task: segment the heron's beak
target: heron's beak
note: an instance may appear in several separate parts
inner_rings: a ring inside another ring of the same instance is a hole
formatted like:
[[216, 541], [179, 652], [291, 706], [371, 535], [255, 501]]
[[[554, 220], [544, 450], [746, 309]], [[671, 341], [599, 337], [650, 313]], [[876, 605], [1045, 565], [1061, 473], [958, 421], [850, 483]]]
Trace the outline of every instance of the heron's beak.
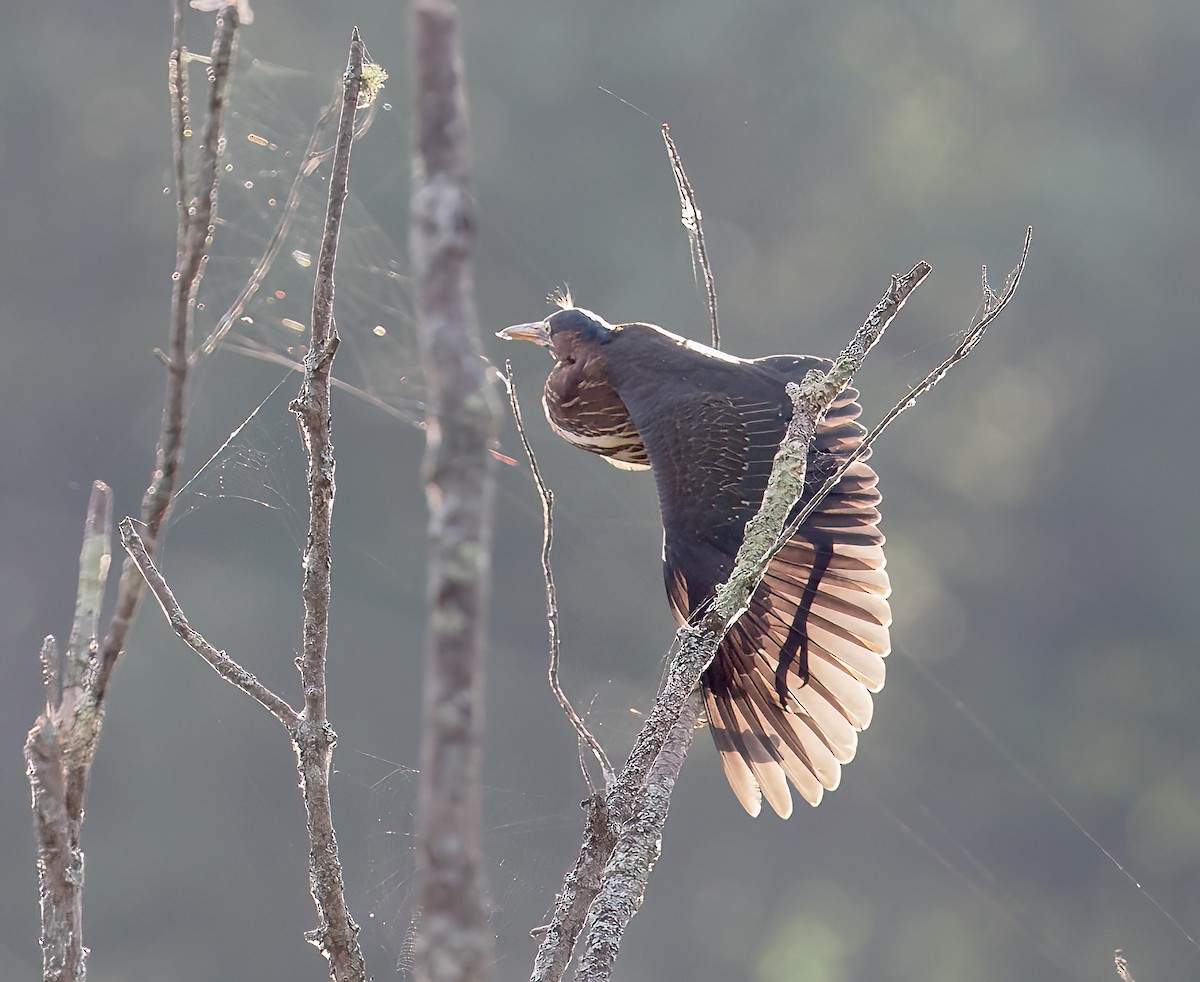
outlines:
[[545, 321], [513, 325], [497, 332], [496, 336], [505, 340], [521, 340], [530, 341], [540, 345], [546, 346], [550, 344], [550, 338]]

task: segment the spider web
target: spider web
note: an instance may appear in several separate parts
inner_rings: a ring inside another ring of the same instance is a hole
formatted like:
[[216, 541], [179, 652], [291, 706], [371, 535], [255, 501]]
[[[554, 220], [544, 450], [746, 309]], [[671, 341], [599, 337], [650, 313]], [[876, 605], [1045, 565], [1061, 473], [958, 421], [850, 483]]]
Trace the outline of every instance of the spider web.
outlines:
[[[289, 402], [297, 392], [309, 334], [313, 283], [326, 206], [328, 159], [315, 162], [308, 148], [330, 149], [334, 133], [330, 124], [314, 139], [323, 110], [339, 92], [327, 77], [260, 60], [242, 50], [233, 82], [214, 242], [196, 304], [193, 397], [190, 413], [196, 468], [177, 493], [170, 524], [204, 525], [230, 519], [260, 521], [263, 514], [280, 523], [298, 552], [303, 547], [307, 517], [304, 452]], [[369, 187], [373, 145], [402, 145], [404, 124], [385, 100], [355, 145], [355, 168], [340, 235], [336, 279], [335, 320], [341, 343], [334, 361], [335, 413], [350, 399], [401, 428], [423, 427], [424, 409], [409, 278], [401, 250], [353, 188]], [[395, 978], [411, 978], [413, 941], [420, 918], [413, 831], [418, 771], [348, 747], [338, 755], [338, 773], [353, 784], [366, 817], [367, 878], [349, 881], [351, 906], [362, 923], [364, 944], [386, 949]], [[542, 923], [580, 823], [576, 803], [494, 786], [483, 790], [491, 923], [498, 937], [500, 962], [530, 958], [530, 929]], [[379, 181], [382, 192], [406, 206], [406, 156], [396, 152]], [[559, 830], [568, 844], [561, 856], [546, 848], [547, 835]]]
[[[314, 268], [323, 229], [333, 113], [321, 113], [320, 86], [314, 76], [252, 58], [239, 72], [229, 118], [216, 252], [210, 261], [196, 316], [201, 358], [219, 347], [250, 357], [294, 367], [304, 356], [310, 322]], [[352, 192], [348, 201], [339, 243], [336, 319], [342, 341], [334, 371], [340, 386], [404, 423], [415, 423], [421, 415], [421, 387], [413, 375], [417, 359], [410, 285], [398, 247]], [[275, 246], [278, 255], [242, 308], [231, 308], [230, 287], [241, 288], [262, 266], [282, 222], [288, 231]], [[384, 102], [365, 112], [359, 140], [395, 138], [395, 127], [386, 126], [392, 104]], [[290, 107], [304, 89], [315, 90], [308, 103], [317, 119], [316, 156], [305, 154], [314, 123], [305, 123]], [[211, 301], [203, 295], [209, 290], [219, 294]]]
[[[171, 522], [175, 524], [214, 502], [236, 502], [277, 512], [297, 540], [304, 503], [303, 456], [288, 403], [298, 386], [309, 335], [313, 285], [328, 193], [328, 172], [340, 90], [324, 75], [267, 62], [242, 52], [231, 89], [215, 235], [195, 309], [193, 421], [227, 435], [200, 449], [205, 462], [181, 488]], [[341, 342], [333, 368], [335, 389], [406, 426], [422, 426], [423, 407], [409, 282], [400, 248], [353, 191], [347, 202], [339, 241], [335, 319]], [[359, 154], [369, 160], [370, 143], [399, 143], [402, 129], [389, 102], [381, 101], [360, 115]], [[404, 177], [393, 164], [387, 173], [393, 198]], [[264, 364], [278, 383], [262, 398]], [[226, 395], [235, 379], [245, 380], [236, 394]]]

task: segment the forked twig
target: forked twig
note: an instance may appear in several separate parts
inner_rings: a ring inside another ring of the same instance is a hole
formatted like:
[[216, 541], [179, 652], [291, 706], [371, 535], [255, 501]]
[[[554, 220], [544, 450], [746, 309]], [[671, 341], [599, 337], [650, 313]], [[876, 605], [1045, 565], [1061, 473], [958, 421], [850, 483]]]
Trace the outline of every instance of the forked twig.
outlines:
[[988, 284], [986, 265], [982, 269], [982, 298], [980, 312], [953, 353], [926, 375], [924, 379], [893, 407], [867, 435], [856, 449], [826, 481], [800, 511], [785, 531], [779, 542], [780, 547], [786, 542], [838, 484], [849, 467], [866, 453], [875, 441], [893, 421], [914, 405], [917, 400], [940, 382], [954, 365], [966, 358], [982, 338], [987, 327], [1002, 311], [1014, 295], [1025, 266], [1031, 243], [1033, 227], [1028, 226], [1017, 265], [1009, 274], [1002, 294], [997, 295]]
[[[103, 643], [98, 643], [99, 611], [109, 567], [111, 526], [111, 494], [106, 486], [96, 481], [89, 506], [81, 561], [75, 625], [62, 665], [54, 638], [45, 640], [40, 654], [49, 691], [46, 708], [31, 730], [25, 747], [37, 829], [42, 927], [43, 976], [61, 982], [73, 982], [86, 976], [82, 928], [83, 851], [81, 837], [90, 769], [102, 729], [107, 688], [139, 603], [143, 582], [131, 560], [124, 564], [115, 608]], [[208, 108], [199, 178], [193, 198], [183, 150], [191, 128], [183, 30], [184, 2], [176, 0], [168, 85], [170, 95], [177, 220], [177, 248], [169, 330], [166, 390], [154, 470], [141, 507], [151, 552], [157, 543], [178, 482], [187, 423], [188, 348], [192, 323], [192, 302], [204, 268], [204, 255], [215, 216], [229, 77], [240, 19], [234, 7], [218, 13], [212, 47]]]
[[506, 358], [503, 379], [519, 437], [530, 463], [533, 479], [542, 504], [543, 530], [541, 562], [546, 592], [546, 615], [549, 651], [548, 681], [553, 694], [575, 730], [581, 745], [586, 745], [600, 765], [605, 785], [611, 785], [615, 777], [615, 772], [603, 747], [574, 708], [569, 698], [561, 686], [559, 675], [560, 653], [560, 641], [556, 592], [550, 557], [553, 539], [553, 491], [547, 487], [532, 447], [527, 437], [513, 379], [512, 362]]
[[133, 566], [146, 578], [176, 632], [224, 678], [257, 700], [285, 726], [296, 753], [309, 839], [309, 885], [318, 916], [318, 927], [304, 935], [327, 958], [334, 982], [362, 982], [366, 975], [365, 962], [357, 937], [358, 931], [346, 904], [337, 840], [332, 820], [329, 781], [335, 736], [327, 715], [326, 664], [331, 583], [331, 525], [334, 495], [334, 459], [331, 435], [331, 364], [338, 345], [333, 316], [334, 284], [337, 245], [348, 188], [349, 162], [355, 134], [355, 118], [363, 82], [363, 45], [357, 29], [353, 30], [331, 173], [329, 195], [314, 287], [311, 334], [300, 393], [290, 405], [299, 422], [306, 452], [309, 517], [307, 542], [303, 560], [304, 627], [302, 652], [298, 660], [304, 695], [304, 709], [300, 713], [191, 628], [128, 517], [121, 525], [122, 539]]
[[[928, 264], [920, 263], [904, 276], [892, 276], [890, 287], [827, 373], [810, 372], [800, 384], [788, 384], [794, 412], [776, 458], [760, 510], [748, 524], [730, 579], [716, 589], [713, 600], [677, 634], [677, 648], [665, 681], [618, 779], [605, 796], [591, 800], [584, 841], [574, 867], [566, 876], [534, 965], [533, 982], [558, 982], [563, 976], [580, 932], [590, 917], [593, 925], [577, 978], [591, 982], [608, 980], [627, 924], [640, 905], [647, 875], [658, 854], [675, 767], [660, 762], [667, 748], [676, 749], [670, 737], [687, 718], [685, 706], [725, 634], [745, 609], [775, 548], [803, 486], [808, 445], [827, 409], [852, 378], [899, 309], [930, 272]], [[1028, 234], [1020, 263], [1002, 296], [985, 287], [984, 312], [956, 353], [918, 390], [926, 391], [977, 343], [984, 327], [1007, 305], [1023, 267], [1029, 244]]]
[[707, 255], [702, 222], [702, 214], [699, 208], [694, 190], [684, 170], [681, 157], [671, 136], [668, 123], [661, 123], [661, 132], [669, 157], [680, 200], [681, 222], [688, 232], [693, 262], [693, 274], [698, 264], [703, 274], [710, 319], [711, 344], [713, 348], [720, 349], [720, 336], [718, 322], [718, 309], [714, 275]]

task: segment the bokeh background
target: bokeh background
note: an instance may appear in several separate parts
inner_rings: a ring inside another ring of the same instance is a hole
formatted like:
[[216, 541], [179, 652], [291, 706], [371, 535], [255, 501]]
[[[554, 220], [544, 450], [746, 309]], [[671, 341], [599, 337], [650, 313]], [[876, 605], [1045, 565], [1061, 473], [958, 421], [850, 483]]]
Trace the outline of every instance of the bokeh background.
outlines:
[[[897, 272], [924, 258], [935, 267], [858, 380], [872, 420], [950, 350], [977, 307], [981, 263], [1001, 282], [1030, 223], [1037, 229], [1022, 291], [980, 349], [879, 444], [896, 618], [889, 682], [841, 789], [787, 821], [746, 818], [727, 789], [707, 736], [700, 733], [676, 794], [663, 854], [618, 966], [618, 979], [943, 981], [1113, 979], [1112, 949], [1125, 948], [1138, 982], [1200, 979], [1200, 670], [1195, 622], [1197, 343], [1194, 285], [1200, 261], [1200, 18], [1191, 2], [917, 0], [896, 4], [513, 1], [463, 10], [480, 220], [477, 301], [486, 330], [542, 316], [546, 293], [561, 283], [612, 321], [646, 319], [701, 339], [707, 327], [657, 123], [669, 121], [704, 210], [729, 351], [834, 353]], [[91, 480], [112, 484], [119, 514], [135, 512], [153, 460], [173, 251], [166, 74], [169, 4], [118, 0], [89, 5], [12, 4], [0, 36], [0, 405], [0, 636], [0, 979], [34, 978], [39, 963], [34, 848], [20, 745], [41, 704], [37, 650], [43, 634], [69, 632], [80, 527]], [[400, 977], [411, 906], [410, 826], [418, 728], [425, 524], [406, 238], [409, 93], [404, 6], [378, 1], [259, 0], [243, 42], [219, 232], [197, 331], [227, 307], [266, 238], [309, 128], [340, 76], [352, 23], [391, 76], [376, 124], [354, 152], [355, 205], [342, 254], [339, 373], [361, 393], [339, 392], [334, 426], [339, 465], [330, 707], [340, 736], [334, 799], [350, 892], [376, 979]], [[325, 968], [300, 937], [315, 922], [306, 893], [304, 830], [290, 751], [274, 720], [219, 680], [144, 607], [115, 681], [88, 804], [86, 932], [93, 980], [322, 979]], [[162, 566], [197, 628], [294, 699], [304, 501], [287, 370], [233, 350], [239, 344], [285, 358], [307, 320], [304, 267], [316, 202], [303, 211], [276, 275], [196, 379], [187, 487], [172, 522]], [[578, 843], [583, 794], [572, 737], [546, 688], [538, 507], [524, 462], [498, 466], [495, 584], [488, 671], [487, 830], [502, 979], [527, 978], [537, 926]], [[487, 336], [489, 358], [513, 357], [532, 437], [559, 502], [556, 551], [567, 685], [615, 756], [623, 754], [655, 687], [672, 628], [661, 586], [657, 513], [651, 478], [620, 473], [556, 440], [536, 412], [546, 355]], [[191, 47], [206, 52], [212, 15], [191, 14]], [[507, 421], [500, 450], [520, 457]]]

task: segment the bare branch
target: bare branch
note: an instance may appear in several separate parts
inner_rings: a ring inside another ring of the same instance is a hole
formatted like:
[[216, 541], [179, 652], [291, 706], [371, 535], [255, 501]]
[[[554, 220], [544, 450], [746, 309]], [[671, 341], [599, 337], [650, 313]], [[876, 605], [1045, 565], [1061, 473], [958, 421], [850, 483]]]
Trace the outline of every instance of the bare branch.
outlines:
[[593, 921], [586, 954], [575, 976], [581, 982], [605, 981], [610, 977], [627, 925], [642, 905], [649, 876], [661, 853], [662, 838], [674, 786], [694, 734], [703, 707], [699, 690], [693, 689], [648, 774], [641, 805], [624, 829], [602, 873], [602, 886], [591, 911]]
[[172, 628], [186, 644], [202, 657], [219, 676], [257, 701], [269, 711], [292, 733], [299, 724], [302, 718], [283, 698], [269, 689], [225, 652], [214, 647], [197, 631], [193, 628], [163, 576], [150, 559], [144, 542], [135, 529], [132, 518], [126, 517], [119, 526], [122, 545], [146, 582]]
[[827, 373], [810, 372], [801, 384], [788, 384], [794, 410], [776, 457], [759, 512], [747, 525], [744, 538], [729, 579], [716, 589], [713, 599], [676, 634], [676, 650], [663, 685], [622, 770], [590, 824], [591, 834], [556, 900], [554, 915], [536, 959], [532, 982], [559, 982], [569, 963], [578, 934], [589, 915], [594, 919], [587, 952], [578, 977], [592, 982], [607, 979], [624, 926], [640, 905], [644, 881], [625, 875], [625, 890], [609, 890], [602, 905], [594, 885], [606, 882], [598, 867], [606, 867], [619, 850], [623, 865], [639, 856], [644, 863], [657, 847], [646, 836], [661, 835], [661, 825], [637, 821], [647, 811], [657, 818], [666, 803], [662, 797], [662, 772], [655, 781], [649, 777], [670, 735], [681, 722], [681, 714], [729, 628], [745, 609], [804, 485], [808, 446], [825, 412], [848, 382], [909, 295], [927, 277], [930, 267], [922, 262], [904, 276], [893, 276], [887, 292]]
[[296, 752], [309, 838], [309, 880], [319, 924], [304, 936], [327, 957], [333, 982], [362, 982], [366, 975], [365, 962], [357, 939], [358, 929], [346, 905], [338, 847], [332, 820], [329, 779], [336, 736], [327, 717], [326, 663], [331, 592], [331, 524], [335, 488], [331, 420], [331, 364], [338, 345], [333, 315], [336, 252], [348, 186], [350, 154], [355, 136], [355, 118], [364, 87], [364, 48], [357, 29], [353, 30], [331, 172], [328, 203], [314, 289], [311, 336], [300, 393], [290, 406], [298, 420], [306, 451], [309, 521], [302, 592], [305, 610], [302, 653], [298, 661], [304, 693], [304, 713], [298, 713], [224, 653], [212, 647], [188, 622], [128, 517], [121, 524], [122, 537], [133, 567], [147, 580], [175, 631], [223, 677], [267, 708], [286, 727]]
[[603, 793], [594, 793], [584, 804], [586, 811], [583, 839], [578, 857], [564, 879], [562, 888], [556, 897], [551, 921], [537, 930], [541, 938], [530, 982], [557, 982], [562, 979], [572, 956], [577, 939], [586, 923], [591, 903], [603, 887], [603, 872], [617, 842], [617, 831], [610, 817]]
[[494, 957], [482, 856], [480, 782], [482, 750], [484, 645], [490, 560], [493, 487], [490, 448], [495, 438], [496, 410], [488, 366], [482, 357], [475, 312], [470, 256], [475, 230], [474, 204], [469, 191], [469, 143], [456, 5], [448, 0], [417, 0], [412, 9], [414, 148], [410, 235], [418, 314], [418, 335], [429, 394], [425, 471], [430, 512], [429, 597], [416, 839], [421, 883], [422, 922], [414, 953], [417, 979], [440, 982], [485, 980], [492, 975]]
[[42, 715], [29, 733], [24, 748], [28, 777], [31, 785], [34, 819], [38, 845], [39, 897], [42, 927], [40, 941], [43, 957], [43, 979], [54, 982], [86, 978], [87, 949], [82, 944], [82, 909], [83, 853], [74, 846], [78, 840], [78, 824], [67, 811], [62, 739], [58, 729], [47, 715]]
[[689, 234], [693, 261], [693, 273], [698, 264], [703, 274], [710, 317], [711, 346], [720, 349], [717, 298], [715, 287], [715, 280], [707, 254], [703, 231], [702, 218], [694, 191], [684, 170], [681, 157], [671, 136], [668, 124], [662, 123], [661, 131], [668, 153], [680, 200], [681, 222]]
[[[149, 554], [154, 556], [182, 465], [187, 419], [189, 358], [195, 295], [203, 275], [205, 254], [216, 218], [219, 163], [224, 153], [224, 124], [229, 80], [239, 24], [236, 6], [218, 10], [211, 57], [208, 117], [203, 139], [202, 166], [196, 198], [190, 202], [182, 140], [191, 132], [182, 33], [182, 0], [176, 0], [175, 37], [169, 76], [175, 149], [176, 202], [179, 219], [167, 359], [167, 386], [153, 478], [144, 495], [140, 517]], [[140, 600], [143, 580], [129, 559], [123, 566], [116, 607], [100, 652], [95, 684], [95, 698], [102, 702], [112, 672], [123, 651], [125, 640]]]
[[338, 346], [334, 315], [336, 253], [348, 187], [350, 158], [355, 134], [355, 119], [363, 81], [364, 49], [357, 27], [352, 33], [332, 167], [324, 230], [317, 263], [311, 323], [311, 336], [300, 394], [289, 406], [297, 417], [306, 450], [309, 518], [302, 591], [305, 610], [301, 656], [298, 660], [304, 694], [304, 716], [294, 735], [309, 841], [309, 885], [318, 916], [318, 927], [305, 935], [329, 961], [331, 978], [337, 982], [361, 982], [367, 971], [357, 936], [359, 930], [347, 908], [337, 841], [332, 818], [329, 779], [336, 736], [327, 716], [326, 666], [332, 565], [331, 527], [335, 490], [335, 464], [331, 433], [331, 365]]
[[[546, 591], [547, 621], [549, 653], [548, 681], [553, 694], [574, 728], [581, 744], [588, 747], [600, 765], [605, 785], [610, 785], [615, 778], [615, 772], [603, 747], [574, 708], [561, 686], [559, 678], [560, 646], [556, 592], [550, 557], [553, 539], [553, 492], [546, 485], [524, 428], [522, 416], [514, 385], [511, 362], [506, 360], [503, 378], [520, 440], [530, 462], [532, 475], [542, 504], [543, 520], [543, 535], [541, 562]], [[588, 773], [584, 767], [585, 779]]]
[[[46, 713], [38, 720], [25, 746], [38, 835], [44, 977], [59, 982], [76, 982], [86, 976], [82, 928], [83, 853], [80, 841], [87, 782], [101, 731], [108, 682], [121, 652], [141, 595], [142, 580], [131, 560], [124, 564], [115, 611], [102, 646], [97, 644], [99, 614], [110, 560], [111, 496], [107, 486], [96, 482], [89, 507], [75, 623], [64, 661], [59, 664], [52, 638], [42, 649], [43, 670], [51, 690]], [[168, 83], [171, 102], [178, 227], [165, 399], [154, 473], [143, 500], [142, 514], [153, 551], [175, 489], [182, 460], [187, 414], [187, 353], [191, 327], [192, 303], [203, 269], [203, 255], [216, 215], [218, 164], [223, 148], [223, 125], [227, 87], [239, 23], [237, 12], [231, 8], [217, 15], [211, 60], [208, 116], [202, 160], [203, 170], [197, 201], [189, 202], [184, 147], [191, 130], [183, 37], [183, 3], [176, 0]]]
[[982, 271], [982, 299], [979, 313], [952, 354], [933, 370], [886, 414], [856, 449], [826, 481], [790, 524], [781, 541], [786, 541], [820, 504], [827, 494], [836, 486], [852, 463], [861, 458], [894, 420], [914, 405], [918, 399], [941, 381], [953, 366], [964, 359], [980, 341], [988, 325], [998, 316], [1014, 295], [1025, 266], [1034, 227], [1028, 226], [1017, 265], [1007, 278], [1004, 292], [998, 297], [988, 285], [986, 267]]

